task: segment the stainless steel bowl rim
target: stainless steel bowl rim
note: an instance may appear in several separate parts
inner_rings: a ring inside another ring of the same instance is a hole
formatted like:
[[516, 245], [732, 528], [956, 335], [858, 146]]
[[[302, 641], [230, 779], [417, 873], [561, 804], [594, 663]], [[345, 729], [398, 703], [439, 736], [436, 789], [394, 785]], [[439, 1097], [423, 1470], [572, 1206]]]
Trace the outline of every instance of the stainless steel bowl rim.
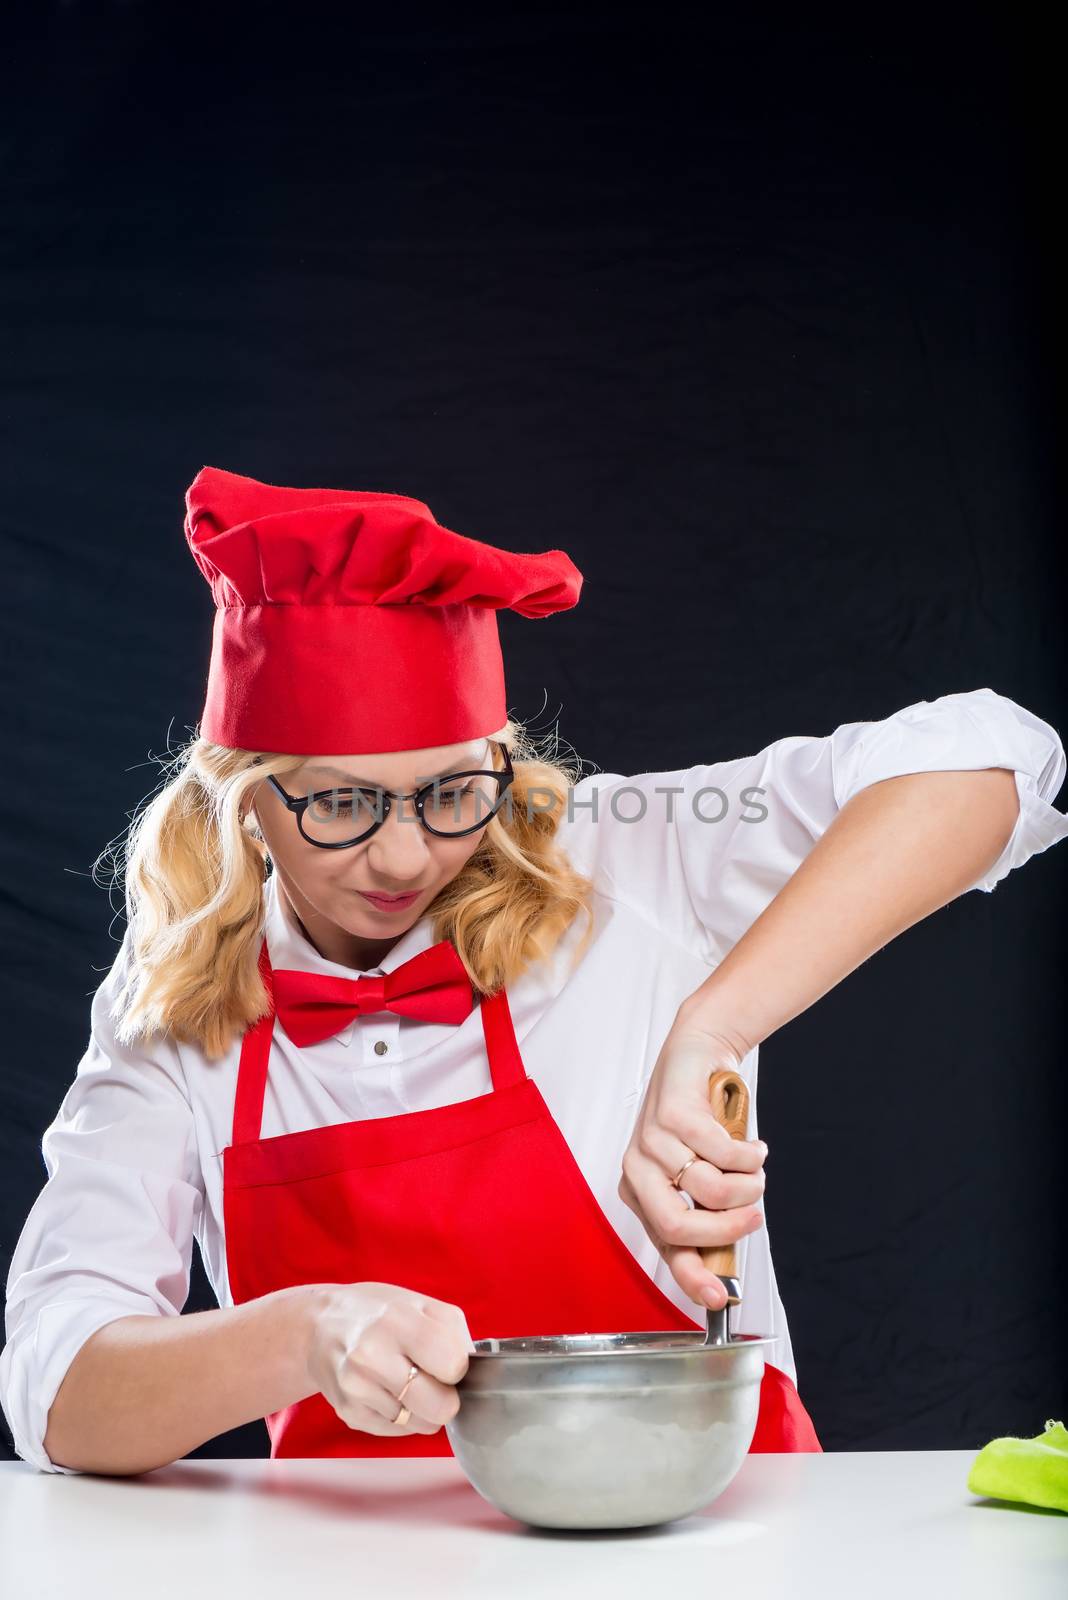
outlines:
[[[558, 1361], [562, 1359], [583, 1361], [654, 1356], [690, 1355], [698, 1352], [760, 1347], [778, 1342], [778, 1335], [733, 1333], [725, 1344], [706, 1344], [703, 1330], [681, 1330], [677, 1333], [666, 1333], [657, 1330], [646, 1333], [526, 1336], [501, 1339], [474, 1341], [475, 1349], [468, 1354], [472, 1359], [535, 1362]], [[536, 1350], [519, 1347], [538, 1342], [552, 1343], [555, 1348]], [[643, 1339], [655, 1341], [647, 1344], [618, 1342], [626, 1340], [634, 1341]]]

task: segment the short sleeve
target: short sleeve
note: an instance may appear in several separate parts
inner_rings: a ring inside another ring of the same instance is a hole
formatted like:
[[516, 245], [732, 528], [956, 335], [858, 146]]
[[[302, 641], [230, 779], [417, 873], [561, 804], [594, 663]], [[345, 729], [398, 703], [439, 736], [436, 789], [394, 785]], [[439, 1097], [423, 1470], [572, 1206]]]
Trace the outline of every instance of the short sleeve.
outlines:
[[627, 905], [713, 966], [719, 963], [782, 888], [849, 799], [865, 787], [887, 778], [922, 771], [1007, 768], [1014, 771], [1021, 808], [1011, 837], [993, 868], [971, 887], [990, 890], [1011, 870], [1068, 835], [1068, 817], [1050, 805], [1065, 777], [1065, 753], [1056, 731], [1033, 713], [987, 688], [917, 702], [879, 721], [849, 722], [824, 735], [791, 735], [770, 744], [754, 755], [665, 772], [591, 775], [575, 784], [557, 836], [576, 866], [591, 876], [602, 893]]
[[192, 1246], [204, 1199], [192, 1115], [174, 1042], [158, 1036], [144, 1047], [121, 1047], [114, 1037], [115, 1008], [129, 975], [131, 947], [129, 928], [110, 971], [92, 999], [90, 1038], [72, 1083], [41, 1142], [47, 1180], [28, 1214], [9, 1266], [5, 1306], [6, 1344], [0, 1355], [0, 1398], [18, 1454], [43, 1471], [70, 1473], [79, 1470], [53, 1464], [43, 1448], [48, 1412], [73, 1358], [88, 1338], [106, 1323], [131, 1314], [179, 1315], [188, 1296]]
[[1001, 767], [1014, 771], [1020, 807], [1013, 833], [994, 866], [970, 888], [990, 892], [1009, 872], [1068, 835], [1068, 815], [1055, 809], [1051, 802], [1058, 796], [1066, 774], [1066, 755], [1056, 729], [1030, 711], [987, 687], [916, 703], [879, 722], [858, 722], [844, 725], [835, 731], [835, 795], [840, 807], [862, 788], [888, 777], [914, 771], [971, 770]]

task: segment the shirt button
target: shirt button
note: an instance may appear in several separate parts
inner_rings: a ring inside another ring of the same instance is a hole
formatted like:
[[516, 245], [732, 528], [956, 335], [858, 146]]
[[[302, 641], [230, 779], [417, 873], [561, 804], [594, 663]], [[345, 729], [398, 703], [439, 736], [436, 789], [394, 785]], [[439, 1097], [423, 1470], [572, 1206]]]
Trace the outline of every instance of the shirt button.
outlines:
[[374, 1045], [374, 1050], [376, 1054], [380, 1056], [386, 1054], [389, 1048], [388, 1043], [382, 1040], [377, 1040]]

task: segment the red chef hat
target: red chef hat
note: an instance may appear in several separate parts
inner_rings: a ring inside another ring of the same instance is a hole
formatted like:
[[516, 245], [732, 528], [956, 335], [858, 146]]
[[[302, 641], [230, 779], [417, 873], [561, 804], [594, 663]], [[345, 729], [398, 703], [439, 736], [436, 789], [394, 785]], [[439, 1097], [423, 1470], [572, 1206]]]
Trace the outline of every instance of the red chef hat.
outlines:
[[201, 734], [226, 746], [299, 754], [359, 754], [437, 746], [492, 734], [508, 720], [496, 611], [503, 606], [535, 619], [576, 605], [583, 577], [563, 550], [518, 555], [440, 526], [424, 502], [394, 493], [277, 487], [211, 467], [202, 468], [186, 492], [185, 534], [195, 561], [210, 585], [217, 610]]

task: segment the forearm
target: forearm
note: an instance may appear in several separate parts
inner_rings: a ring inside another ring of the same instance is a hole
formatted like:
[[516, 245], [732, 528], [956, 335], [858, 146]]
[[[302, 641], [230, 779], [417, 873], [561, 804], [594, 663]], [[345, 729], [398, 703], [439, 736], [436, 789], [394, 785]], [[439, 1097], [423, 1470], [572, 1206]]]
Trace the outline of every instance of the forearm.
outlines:
[[74, 1358], [50, 1409], [44, 1447], [53, 1463], [85, 1471], [123, 1475], [147, 1471], [178, 1459], [211, 1437], [283, 1408], [315, 1391], [306, 1371], [311, 1309], [318, 1284], [278, 1291], [238, 1306], [173, 1316], [129, 1315], [104, 1325], [86, 1341]]
[[1011, 836], [1019, 808], [1013, 772], [1004, 768], [907, 774], [872, 784], [855, 795], [842, 809], [794, 873], [707, 980], [684, 1003], [679, 1015], [695, 1029], [724, 1035], [742, 1055], [808, 1007], [894, 937], [971, 887], [997, 860]]

